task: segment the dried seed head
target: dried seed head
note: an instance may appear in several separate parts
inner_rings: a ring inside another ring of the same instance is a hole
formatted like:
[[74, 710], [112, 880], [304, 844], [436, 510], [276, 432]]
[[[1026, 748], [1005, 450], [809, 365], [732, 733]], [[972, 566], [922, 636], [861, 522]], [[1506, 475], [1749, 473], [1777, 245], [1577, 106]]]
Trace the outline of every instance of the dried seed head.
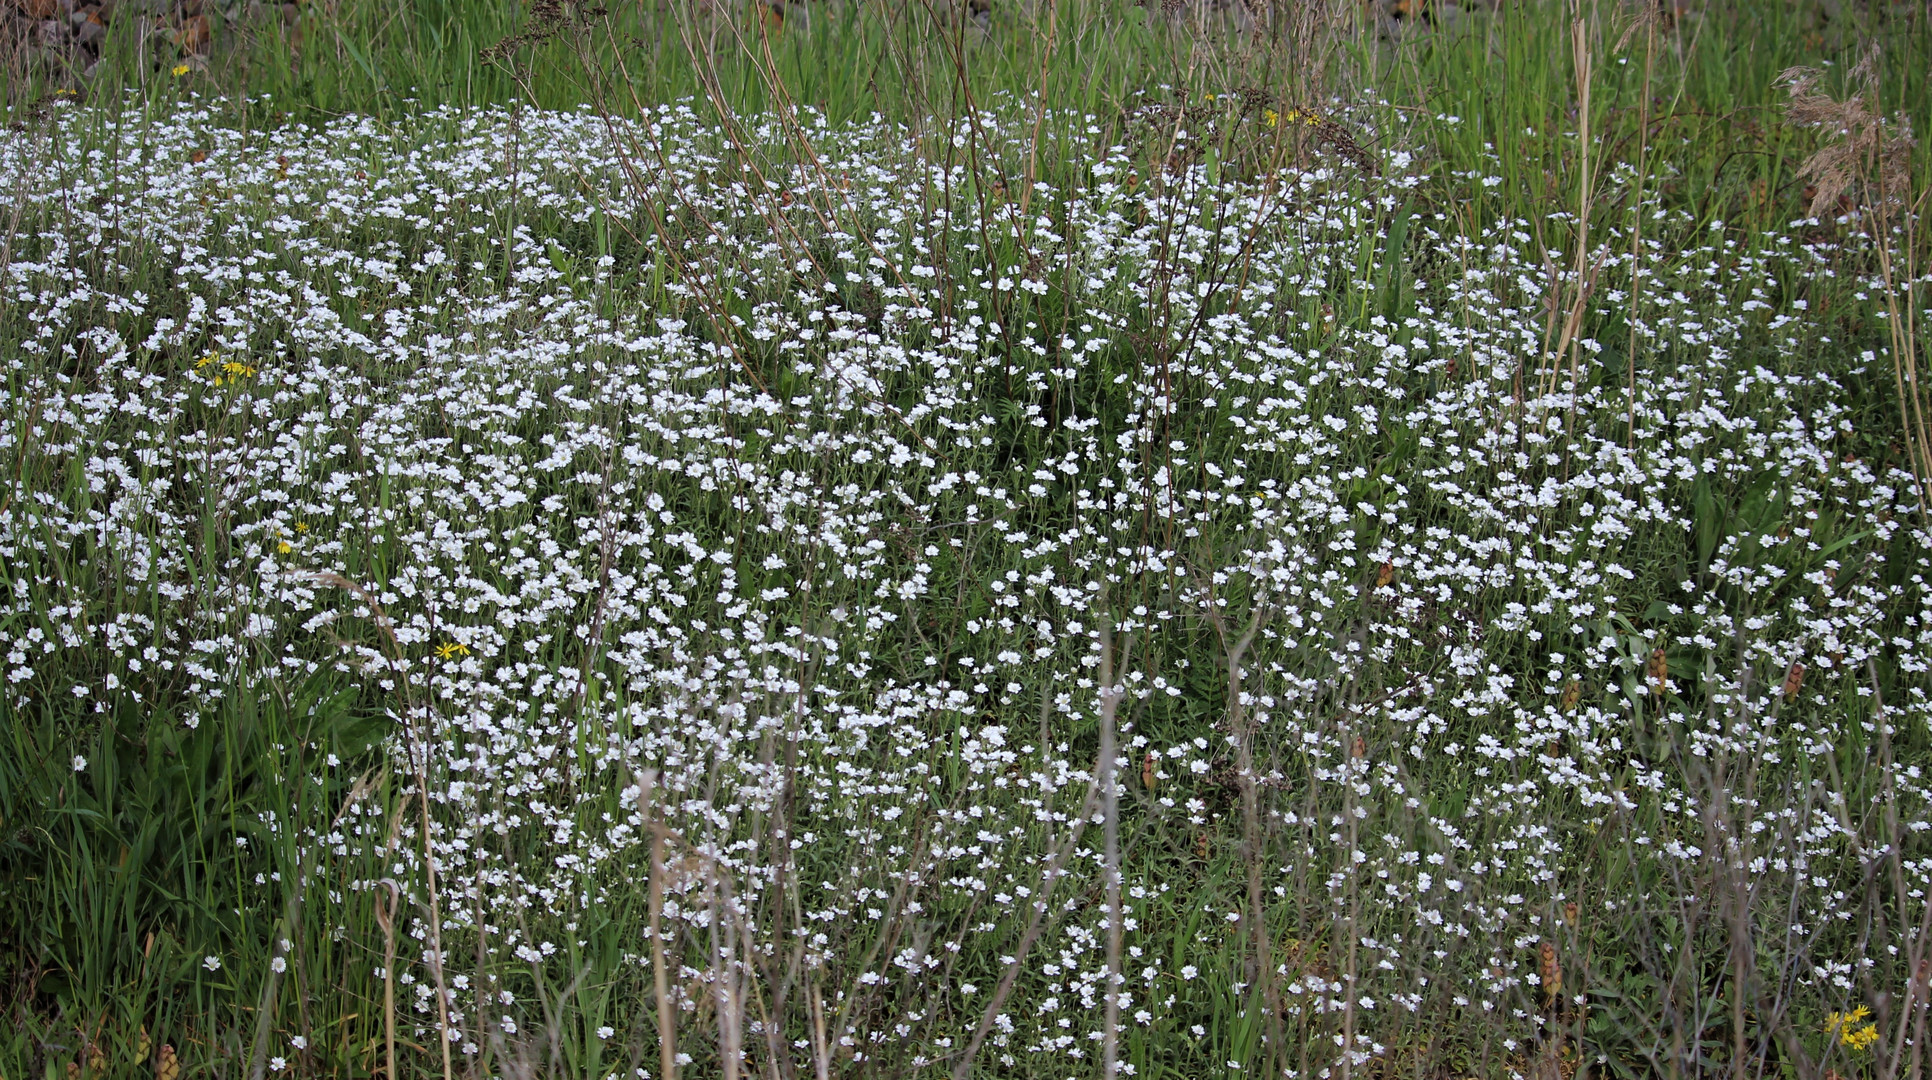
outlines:
[[1794, 125], [1822, 129], [1830, 140], [1799, 165], [1798, 177], [1808, 181], [1809, 215], [1816, 218], [1855, 207], [1880, 208], [1903, 201], [1909, 195], [1912, 148], [1917, 144], [1907, 117], [1892, 122], [1872, 111], [1871, 102], [1878, 100], [1879, 49], [1874, 45], [1846, 75], [1856, 90], [1839, 99], [1819, 89], [1820, 71], [1796, 66], [1781, 73], [1775, 81], [1785, 87], [1790, 97], [1785, 115]]

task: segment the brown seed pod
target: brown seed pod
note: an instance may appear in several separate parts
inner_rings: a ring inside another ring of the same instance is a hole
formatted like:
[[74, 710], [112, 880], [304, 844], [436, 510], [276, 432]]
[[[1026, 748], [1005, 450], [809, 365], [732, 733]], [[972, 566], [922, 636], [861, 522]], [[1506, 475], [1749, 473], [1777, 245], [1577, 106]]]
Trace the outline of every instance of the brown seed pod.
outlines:
[[1158, 765], [1156, 755], [1150, 751], [1144, 755], [1141, 770], [1141, 778], [1144, 789], [1150, 794], [1154, 793], [1158, 786]]
[[1797, 695], [1802, 688], [1806, 667], [1802, 662], [1794, 661], [1789, 668], [1782, 687], [1784, 696], [1789, 697]]
[[1381, 564], [1377, 574], [1376, 585], [1377, 589], [1387, 588], [1393, 580], [1395, 569], [1391, 563], [1386, 561]]
[[1565, 712], [1573, 711], [1579, 703], [1581, 694], [1581, 686], [1579, 680], [1572, 679], [1565, 685], [1561, 698], [1561, 709]]
[[1538, 971], [1544, 994], [1548, 1000], [1553, 1001], [1562, 991], [1562, 971], [1556, 947], [1553, 942], [1545, 940], [1539, 944], [1538, 955], [1539, 966]]
[[1656, 692], [1660, 695], [1667, 693], [1669, 672], [1668, 661], [1665, 651], [1662, 647], [1657, 647], [1650, 655], [1648, 666], [1648, 674], [1655, 688]]

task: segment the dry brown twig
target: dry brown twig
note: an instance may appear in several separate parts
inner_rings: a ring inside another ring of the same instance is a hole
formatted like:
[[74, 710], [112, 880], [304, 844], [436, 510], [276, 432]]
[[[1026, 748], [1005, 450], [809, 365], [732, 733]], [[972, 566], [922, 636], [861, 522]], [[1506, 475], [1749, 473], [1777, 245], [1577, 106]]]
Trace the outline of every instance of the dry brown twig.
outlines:
[[[436, 858], [433, 844], [428, 786], [429, 734], [416, 728], [415, 717], [429, 717], [428, 705], [418, 708], [411, 699], [410, 683], [401, 645], [392, 620], [384, 612], [376, 596], [359, 584], [331, 570], [300, 575], [320, 585], [342, 589], [364, 603], [389, 646], [389, 662], [402, 688], [411, 744], [409, 751], [415, 771], [420, 817], [420, 837], [427, 892], [433, 976], [438, 1004], [438, 1036], [444, 1080], [450, 1080], [454, 1073], [450, 1050], [449, 996], [446, 987]], [[385, 923], [385, 936], [394, 933]]]

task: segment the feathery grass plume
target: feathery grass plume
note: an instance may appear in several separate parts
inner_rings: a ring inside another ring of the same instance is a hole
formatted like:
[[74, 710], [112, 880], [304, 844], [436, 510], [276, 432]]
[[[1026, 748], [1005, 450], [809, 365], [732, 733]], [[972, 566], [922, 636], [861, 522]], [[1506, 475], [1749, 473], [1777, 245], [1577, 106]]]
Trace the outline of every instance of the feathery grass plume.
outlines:
[[[1819, 87], [1824, 73], [1811, 67], [1792, 67], [1778, 74], [1777, 82], [1787, 90], [1786, 116], [1794, 125], [1823, 130], [1828, 141], [1802, 161], [1797, 174], [1814, 188], [1808, 214], [1821, 219], [1837, 216], [1832, 209], [1899, 207], [1909, 202], [1912, 151], [1916, 144], [1908, 115], [1888, 119], [1877, 112], [1881, 50], [1875, 44], [1868, 46], [1858, 63], [1847, 73], [1847, 82], [1856, 90], [1837, 98]], [[1848, 195], [1850, 204], [1839, 202]]]
[[[1810, 216], [1823, 220], [1857, 219], [1871, 239], [1879, 266], [1897, 401], [1904, 424], [1904, 439], [1922, 517], [1932, 514], [1926, 486], [1932, 482], [1932, 408], [1919, 381], [1918, 361], [1923, 349], [1919, 321], [1923, 316], [1921, 302], [1919, 219], [1925, 193], [1914, 196], [1911, 183], [1916, 141], [1908, 113], [1889, 118], [1880, 113], [1882, 51], [1872, 42], [1846, 77], [1848, 92], [1837, 98], [1820, 88], [1821, 72], [1807, 67], [1789, 68], [1777, 77], [1789, 95], [1785, 115], [1797, 126], [1823, 130], [1827, 141], [1799, 166], [1798, 175], [1811, 183]], [[1902, 255], [1904, 267], [1894, 265]]]

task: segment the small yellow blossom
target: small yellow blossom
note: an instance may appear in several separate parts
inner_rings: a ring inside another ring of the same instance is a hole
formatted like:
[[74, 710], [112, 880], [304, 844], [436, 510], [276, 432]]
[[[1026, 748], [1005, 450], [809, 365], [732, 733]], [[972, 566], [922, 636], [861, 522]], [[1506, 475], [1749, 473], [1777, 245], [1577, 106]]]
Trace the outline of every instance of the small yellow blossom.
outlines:
[[466, 645], [452, 641], [443, 643], [435, 648], [434, 653], [439, 660], [447, 661], [453, 658], [467, 656], [470, 652]]
[[1269, 127], [1273, 127], [1278, 126], [1280, 118], [1278, 113], [1272, 109], [1265, 109], [1263, 112], [1263, 119]]
[[254, 366], [231, 360], [224, 361], [219, 353], [209, 353], [196, 361], [195, 368], [196, 372], [209, 373], [212, 368], [211, 385], [218, 387], [235, 384], [258, 373]]
[[1847, 1013], [1833, 1012], [1826, 1017], [1825, 1029], [1828, 1034], [1842, 1045], [1855, 1052], [1863, 1052], [1879, 1039], [1879, 1034], [1874, 1024], [1864, 1022], [1869, 1015], [1869, 1009], [1861, 1005]]
[[190, 64], [186, 63], [182, 63], [175, 66], [171, 69], [171, 74], [177, 78], [187, 75], [192, 69]]

